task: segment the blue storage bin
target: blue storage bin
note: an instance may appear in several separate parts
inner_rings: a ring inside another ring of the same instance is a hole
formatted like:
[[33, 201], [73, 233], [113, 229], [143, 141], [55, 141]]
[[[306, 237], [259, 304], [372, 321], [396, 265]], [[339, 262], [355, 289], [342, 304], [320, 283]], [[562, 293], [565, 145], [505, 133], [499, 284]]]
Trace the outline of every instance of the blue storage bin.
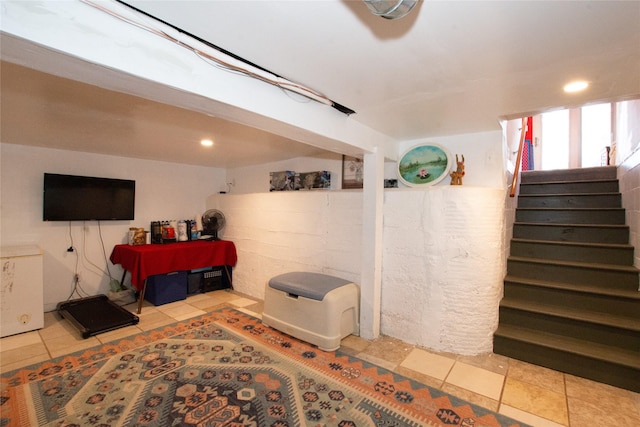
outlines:
[[145, 299], [153, 304], [157, 306], [177, 301], [186, 299], [187, 295], [188, 272], [184, 271], [179, 271], [161, 275], [148, 276], [145, 293]]

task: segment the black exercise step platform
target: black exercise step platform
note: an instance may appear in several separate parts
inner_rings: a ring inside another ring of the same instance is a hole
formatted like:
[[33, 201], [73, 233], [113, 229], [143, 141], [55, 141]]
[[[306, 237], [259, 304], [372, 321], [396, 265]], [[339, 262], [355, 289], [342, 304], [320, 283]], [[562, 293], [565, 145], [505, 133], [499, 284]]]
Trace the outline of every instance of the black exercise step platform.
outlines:
[[62, 302], [58, 304], [57, 310], [62, 317], [66, 319], [76, 328], [81, 332], [83, 338], [88, 338], [95, 335], [127, 326], [139, 323], [139, 317], [114, 303], [105, 294], [100, 295]]

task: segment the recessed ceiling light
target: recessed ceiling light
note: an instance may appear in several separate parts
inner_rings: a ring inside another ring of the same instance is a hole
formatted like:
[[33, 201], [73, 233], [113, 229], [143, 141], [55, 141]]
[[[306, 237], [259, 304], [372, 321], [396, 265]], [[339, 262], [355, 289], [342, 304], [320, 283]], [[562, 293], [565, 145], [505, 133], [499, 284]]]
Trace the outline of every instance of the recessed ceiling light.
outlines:
[[212, 140], [208, 139], [205, 139], [201, 140], [201, 145], [206, 147], [210, 147], [214, 144]]
[[584, 90], [589, 86], [588, 82], [584, 81], [575, 81], [567, 84], [563, 88], [565, 92], [569, 93], [578, 92]]

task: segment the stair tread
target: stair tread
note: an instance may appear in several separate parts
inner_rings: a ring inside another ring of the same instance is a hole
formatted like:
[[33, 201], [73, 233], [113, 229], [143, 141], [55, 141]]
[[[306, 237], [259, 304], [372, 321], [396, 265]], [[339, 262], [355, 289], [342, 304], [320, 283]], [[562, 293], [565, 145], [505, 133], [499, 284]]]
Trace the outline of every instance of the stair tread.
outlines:
[[552, 334], [515, 326], [501, 324], [496, 331], [494, 335], [521, 341], [529, 342], [534, 344], [596, 359], [608, 361], [621, 365], [631, 367], [635, 369], [640, 369], [640, 352], [636, 352], [619, 348], [582, 340], [575, 338]]
[[616, 166], [610, 165], [605, 166], [597, 166], [577, 168], [545, 170], [541, 170], [521, 171], [522, 182], [530, 178], [539, 177], [560, 176], [560, 178], [553, 178], [563, 182], [571, 180], [580, 182], [584, 181], [601, 180], [617, 180], [617, 170]]
[[595, 286], [566, 284], [561, 282], [556, 282], [523, 278], [517, 276], [507, 275], [504, 279], [505, 282], [511, 282], [530, 286], [534, 286], [568, 291], [604, 295], [602, 296], [625, 298], [640, 300], [640, 291], [632, 291], [614, 288], [607, 288]]
[[516, 221], [513, 225], [530, 225], [537, 226], [560, 227], [567, 227], [584, 228], [588, 227], [611, 228], [628, 228], [627, 224], [591, 224], [569, 223], [557, 223], [539, 222], [541, 223], [533, 222], [520, 222]]
[[636, 273], [640, 272], [635, 266], [629, 265], [609, 264], [588, 262], [570, 261], [550, 259], [537, 258], [513, 256], [509, 256], [507, 260], [541, 264], [578, 267], [588, 269], [611, 270], [622, 271], [620, 272]]
[[586, 322], [636, 331], [640, 333], [640, 319], [627, 317], [609, 313], [604, 313], [579, 309], [575, 309], [527, 301], [523, 303], [507, 297], [504, 297], [500, 303], [501, 307], [513, 308], [518, 310], [532, 312]]
[[568, 193], [523, 193], [525, 194], [520, 193], [517, 197], [558, 197], [577, 196], [581, 197], [592, 196], [612, 196], [610, 195], [618, 196], [622, 193], [618, 192], [597, 192], [589, 193], [591, 192], [579, 193], [572, 192]]
[[553, 240], [526, 239], [524, 238], [513, 238], [510, 240], [514, 241], [526, 243], [533, 243], [554, 245], [565, 246], [571, 246], [575, 247], [579, 246], [584, 247], [590, 247], [620, 249], [634, 249], [634, 246], [629, 244], [602, 243], [586, 242], [561, 241]]
[[588, 183], [602, 183], [604, 182], [609, 183], [619, 181], [615, 178], [607, 179], [598, 179], [576, 180], [553, 180], [549, 181], [531, 182], [521, 182], [520, 186], [525, 185], [530, 185], [561, 184], [565, 184]]
[[533, 210], [540, 211], [538, 210], [549, 211], [583, 211], [587, 212], [602, 211], [625, 211], [625, 208], [621, 207], [517, 207], [516, 210], [529, 211]]

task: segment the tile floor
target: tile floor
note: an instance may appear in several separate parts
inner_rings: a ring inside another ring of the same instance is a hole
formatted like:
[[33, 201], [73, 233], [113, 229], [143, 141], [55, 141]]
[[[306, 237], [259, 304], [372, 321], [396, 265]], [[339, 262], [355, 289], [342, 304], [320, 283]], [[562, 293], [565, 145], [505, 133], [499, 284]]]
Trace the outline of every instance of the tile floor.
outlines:
[[[352, 335], [342, 341], [341, 350], [471, 402], [535, 426], [607, 427], [640, 426], [640, 394], [583, 379], [494, 354], [472, 357], [431, 352], [383, 335], [372, 342]], [[54, 312], [45, 314], [45, 327], [38, 331], [29, 332], [0, 339], [0, 370], [4, 372], [159, 327], [177, 321], [197, 316], [225, 303], [257, 317], [261, 317], [262, 303], [232, 291], [225, 290], [190, 296], [185, 300], [156, 307], [145, 302], [138, 324], [84, 339], [66, 320], [60, 320]], [[125, 306], [134, 313], [136, 304]]]

